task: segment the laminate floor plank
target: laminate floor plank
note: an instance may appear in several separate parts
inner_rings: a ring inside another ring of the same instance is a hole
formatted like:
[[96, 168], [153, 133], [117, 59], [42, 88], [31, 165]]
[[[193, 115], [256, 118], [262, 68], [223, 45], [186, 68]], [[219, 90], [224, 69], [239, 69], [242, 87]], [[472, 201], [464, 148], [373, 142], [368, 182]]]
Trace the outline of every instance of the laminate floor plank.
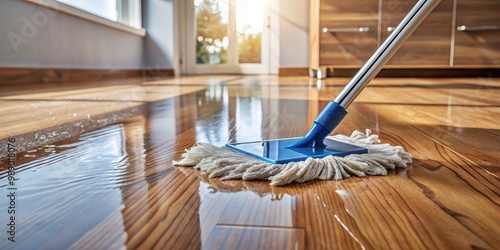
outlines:
[[[475, 107], [459, 107], [408, 107], [404, 110], [407, 115], [401, 115], [400, 119], [404, 121], [415, 129], [423, 134], [428, 138], [433, 140], [450, 149], [469, 160], [497, 174], [500, 170], [497, 162], [499, 151], [500, 141], [495, 139], [500, 137], [500, 132], [497, 118], [500, 117], [500, 108], [492, 107], [483, 107], [479, 108]], [[394, 107], [387, 108], [388, 109], [398, 113], [402, 108]], [[386, 116], [377, 118], [379, 119], [392, 119]], [[391, 113], [390, 112], [380, 112], [380, 114], [387, 113]]]
[[[443, 81], [439, 78], [379, 78], [377, 77], [370, 82], [368, 87], [385, 87], [402, 88], [407, 87], [432, 88], [440, 88], [477, 89], [489, 88], [490, 89], [499, 89], [498, 84], [500, 83], [500, 79], [488, 77], [466, 78], [447, 78]], [[258, 76], [246, 76], [234, 79], [228, 79], [228, 84], [234, 85], [255, 86], [259, 86], [263, 85], [288, 87], [303, 86], [320, 88], [323, 87], [336, 87], [346, 85], [352, 78], [339, 77], [322, 79], [320, 80], [313, 78], [302, 76], [292, 76], [256, 75]]]
[[[156, 81], [87, 83], [79, 87], [45, 85], [37, 92], [22, 86], [10, 88], [0, 99], [0, 142], [6, 150], [6, 138], [15, 138], [18, 152], [15, 159], [16, 215], [16, 243], [1, 238], [0, 249], [83, 249], [402, 249], [496, 249], [500, 244], [500, 179], [499, 145], [500, 141], [500, 80], [491, 78], [376, 78], [349, 108], [349, 113], [334, 133], [346, 134], [369, 128], [385, 143], [402, 146], [413, 155], [413, 163], [406, 169], [389, 170], [387, 176], [354, 177], [339, 181], [317, 181], [272, 188], [267, 181], [223, 181], [209, 178], [198, 170], [186, 167], [172, 167], [172, 161], [179, 159], [186, 149], [201, 141], [221, 146], [227, 143], [303, 136], [309, 129], [318, 113], [338, 94], [349, 78], [330, 78], [320, 81], [306, 77], [288, 77], [227, 75], [171, 78]], [[4, 151], [0, 151], [0, 192], [8, 192], [8, 162]], [[8, 213], [0, 216], [0, 224], [9, 224]], [[0, 211], [7, 211], [6, 202], [0, 202]]]
[[[448, 88], [444, 86], [440, 88], [425, 88], [409, 85], [406, 87], [400, 87], [396, 88], [386, 87], [368, 87], [359, 95], [355, 102], [370, 103], [382, 105], [392, 105], [396, 104], [405, 105], [428, 106], [444, 106], [449, 107], [460, 106], [483, 107], [500, 107], [500, 101], [497, 97], [500, 93], [500, 88], [496, 89], [480, 88], [482, 89], [462, 89]], [[311, 96], [318, 100], [325, 101], [334, 100], [341, 90], [343, 86], [318, 88], [314, 87], [300, 86], [283, 88], [278, 85], [274, 86], [263, 85], [254, 87], [239, 86], [233, 88], [233, 95], [240, 97], [250, 97], [258, 95], [264, 98], [299, 100], [311, 100]]]
[[[452, 144], [446, 146], [430, 137], [421, 137], [422, 133], [409, 123], [397, 121], [404, 119], [402, 114], [398, 119], [388, 121], [379, 118], [379, 136], [392, 144], [402, 145], [415, 156], [412, 169], [384, 178], [369, 177], [352, 185], [353, 179], [337, 183], [334, 187], [343, 186], [349, 184], [351, 190], [345, 189], [345, 199], [352, 205], [347, 208], [352, 212], [358, 210], [354, 218], [358, 219], [364, 216], [367, 221], [373, 219], [372, 211], [377, 207], [390, 214], [383, 215], [387, 224], [380, 223], [373, 229], [398, 235], [400, 240], [409, 239], [420, 233], [419, 240], [423, 248], [467, 248], [473, 245], [485, 248], [493, 248], [499, 242], [491, 232], [498, 232], [500, 228], [498, 224], [499, 216], [499, 181], [497, 176], [465, 158], [454, 150]], [[355, 105], [351, 107], [359, 113], [367, 113], [367, 108], [362, 105]], [[378, 114], [390, 114], [383, 111], [387, 107], [368, 107]], [[366, 119], [352, 116], [353, 123], [366, 123]], [[459, 235], [467, 235], [468, 242], [455, 241]], [[404, 225], [397, 223], [402, 217], [409, 228], [398, 228]], [[407, 242], [400, 247], [407, 245], [418, 246], [418, 244]], [[383, 249], [391, 245], [378, 245]], [[358, 183], [362, 183], [364, 188], [360, 189]], [[364, 208], [374, 203], [373, 207]], [[361, 195], [366, 198], [360, 200]], [[408, 211], [402, 210], [405, 206]], [[399, 209], [394, 208], [405, 205]], [[406, 235], [409, 230], [413, 232]], [[365, 232], [365, 236], [371, 232]]]
[[[0, 101], [0, 143], [7, 145], [8, 138], [16, 137], [18, 150], [27, 150], [50, 144], [53, 142], [79, 135], [79, 134], [109, 125], [137, 115], [143, 112], [143, 106], [141, 103], [127, 102], [97, 102], [65, 101], [33, 101], [29, 100], [23, 101]], [[0, 147], [0, 156], [5, 156], [7, 151], [7, 147]]]
[[131, 78], [109, 80], [91, 81], [82, 81], [74, 82], [76, 81], [66, 82], [53, 82], [35, 83], [31, 83], [11, 85], [0, 84], [0, 97], [18, 95], [31, 94], [45, 92], [67, 91], [70, 90], [83, 90], [89, 88], [94, 88], [106, 86], [129, 85], [141, 85], [145, 79], [141, 78], [129, 77]]
[[308, 249], [304, 247], [304, 242], [305, 236], [303, 230], [299, 229], [287, 229], [265, 228], [248, 227], [224, 226], [217, 226], [213, 231], [212, 235], [210, 235], [209, 240], [203, 245], [202, 249], [291, 249]]
[[[376, 119], [361, 114], [391, 114], [408, 108], [408, 106], [392, 106], [388, 107], [366, 104], [354, 104], [354, 115], [348, 116], [347, 120], [348, 128], [357, 127], [381, 127], [377, 132], [387, 141], [393, 144], [402, 145], [415, 155], [416, 162], [411, 170], [382, 178], [371, 177], [360, 180], [350, 179], [338, 183], [355, 183], [350, 186], [355, 188], [360, 187], [360, 191], [341, 189], [336, 182], [328, 182], [330, 186], [319, 190], [334, 190], [346, 200], [351, 199], [355, 200], [355, 206], [344, 208], [352, 214], [353, 209], [362, 209], [354, 218], [354, 223], [346, 224], [347, 229], [365, 224], [357, 233], [352, 233], [363, 245], [378, 248], [466, 248], [472, 245], [491, 249], [498, 241], [490, 234], [486, 241], [475, 235], [486, 236], [488, 228], [497, 233], [500, 229], [497, 225], [498, 218], [493, 218], [482, 229], [481, 224], [486, 222], [491, 214], [498, 215], [498, 178], [480, 169], [475, 169], [475, 164], [429, 137], [421, 137], [422, 133], [415, 129], [412, 123], [404, 120], [411, 119], [412, 115], [405, 116], [404, 113], [393, 119], [383, 119], [379, 116], [379, 123], [375, 124]], [[325, 201], [320, 205], [313, 208], [326, 207], [338, 214], [337, 202], [326, 193], [327, 198], [322, 198], [326, 194], [314, 196]], [[473, 219], [466, 224], [451, 211], [457, 211], [461, 214], [471, 214], [477, 212], [486, 217]], [[434, 187], [427, 188], [429, 175], [434, 177], [433, 182], [442, 184], [437, 192]], [[468, 235], [469, 243], [456, 242], [458, 235]], [[343, 245], [337, 241], [331, 241], [333, 245], [353, 248], [353, 245]], [[363, 199], [359, 198], [364, 191], [370, 194]], [[312, 246], [320, 246], [328, 237], [318, 237], [324, 241]], [[320, 232], [330, 231], [338, 235], [338, 230], [329, 229]], [[419, 171], [415, 176], [413, 171], [418, 165]], [[366, 242], [359, 240], [363, 236], [370, 240]], [[379, 223], [370, 223], [376, 216]], [[317, 227], [306, 227], [306, 236], [309, 228], [315, 229]], [[471, 221], [483, 221], [478, 224], [471, 223]], [[382, 184], [372, 182], [381, 180]], [[314, 211], [315, 216], [322, 213]], [[304, 199], [306, 193], [299, 196]], [[482, 209], [475, 209], [476, 204]], [[426, 170], [430, 171], [426, 173], [419, 172]], [[341, 130], [347, 130], [343, 125]], [[445, 183], [448, 179], [452, 183]], [[322, 214], [321, 218], [328, 218]], [[425, 177], [422, 181], [419, 176]], [[434, 225], [435, 221], [439, 226]], [[434, 192], [439, 194], [434, 196]]]
[[184, 87], [176, 86], [148, 86], [126, 85], [121, 85], [119, 86], [103, 87], [61, 91], [21, 95], [17, 95], [5, 97], [1, 97], [0, 100], [42, 100], [46, 101], [55, 100], [79, 100], [94, 101], [98, 102], [105, 101], [156, 101], [194, 92], [198, 91], [205, 90], [205, 87], [195, 86], [188, 86]]
[[201, 85], [217, 85], [226, 84], [234, 80], [242, 78], [248, 78], [247, 76], [239, 75], [200, 75], [198, 76], [194, 75], [192, 76], [172, 77], [164, 79], [152, 81], [144, 81], [143, 84], [150, 85]]

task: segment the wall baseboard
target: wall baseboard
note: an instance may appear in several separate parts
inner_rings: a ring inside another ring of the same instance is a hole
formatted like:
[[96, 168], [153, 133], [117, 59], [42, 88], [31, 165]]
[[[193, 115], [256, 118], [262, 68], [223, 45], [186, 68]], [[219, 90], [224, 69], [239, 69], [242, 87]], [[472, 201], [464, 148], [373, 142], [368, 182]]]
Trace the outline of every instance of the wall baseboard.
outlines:
[[[454, 67], [452, 68], [383, 68], [377, 75], [377, 77], [410, 77], [433, 78], [444, 78], [463, 77], [467, 78], [474, 77], [500, 77], [500, 68], [462, 68]], [[360, 68], [334, 68], [333, 73], [333, 77], [353, 77], [357, 72]]]
[[0, 85], [38, 83], [54, 83], [69, 82], [92, 81], [107, 80], [133, 77], [138, 78], [142, 77], [149, 78], [173, 76], [175, 71], [172, 69], [68, 69], [46, 68], [8, 68], [0, 67]]
[[298, 67], [294, 67], [296, 68], [279, 68], [279, 72], [278, 75], [281, 76], [309, 76], [309, 69], [305, 67], [304, 68]]
[[[427, 68], [423, 67], [409, 67], [393, 66], [395, 67], [388, 66], [380, 71], [377, 77], [421, 77], [432, 78], [459, 77], [500, 77], [500, 68], [496, 67], [485, 68], [477, 67], [431, 67]], [[359, 67], [350, 66], [348, 67], [328, 67], [333, 68], [332, 77], [353, 77], [359, 69]], [[279, 76], [309, 76], [308, 68], [279, 68]]]
[[143, 77], [150, 79], [161, 78], [166, 77], [170, 77], [174, 76], [174, 69], [144, 69], [143, 72]]

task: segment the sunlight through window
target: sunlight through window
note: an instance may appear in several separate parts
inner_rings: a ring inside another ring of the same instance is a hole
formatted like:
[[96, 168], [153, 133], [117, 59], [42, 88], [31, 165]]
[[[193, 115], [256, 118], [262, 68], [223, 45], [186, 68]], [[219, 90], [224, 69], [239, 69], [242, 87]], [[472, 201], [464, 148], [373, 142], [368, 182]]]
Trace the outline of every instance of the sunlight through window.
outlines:
[[58, 1], [71, 6], [93, 14], [107, 19], [113, 21], [135, 28], [142, 28], [141, 15], [141, 7], [140, 0], [58, 0]]

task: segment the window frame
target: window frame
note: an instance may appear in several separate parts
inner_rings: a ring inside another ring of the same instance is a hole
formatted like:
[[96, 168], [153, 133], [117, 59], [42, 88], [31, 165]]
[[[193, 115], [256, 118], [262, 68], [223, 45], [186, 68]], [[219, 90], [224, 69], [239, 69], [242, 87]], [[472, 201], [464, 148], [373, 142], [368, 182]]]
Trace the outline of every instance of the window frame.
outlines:
[[[115, 21], [110, 20], [81, 9], [76, 7], [71, 6], [63, 3], [56, 0], [24, 0], [24, 1], [39, 5], [53, 10], [74, 16], [115, 29], [133, 34], [139, 36], [144, 37], [146, 34], [146, 30], [142, 26], [142, 22], [141, 11], [139, 11], [132, 17], [132, 22], [141, 27], [142, 28], [137, 28]], [[136, 7], [141, 7], [141, 0], [123, 0], [125, 1], [120, 1], [119, 8]], [[123, 11], [119, 11], [118, 16], [119, 20], [125, 17], [122, 15]], [[125, 3], [126, 7], [122, 4]]]

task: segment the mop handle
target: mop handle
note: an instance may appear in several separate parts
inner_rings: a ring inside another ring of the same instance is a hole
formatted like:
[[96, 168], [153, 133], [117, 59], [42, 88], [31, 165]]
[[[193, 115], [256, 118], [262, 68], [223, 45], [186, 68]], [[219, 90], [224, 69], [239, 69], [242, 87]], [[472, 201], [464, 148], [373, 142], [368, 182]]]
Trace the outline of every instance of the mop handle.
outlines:
[[441, 0], [419, 0], [416, 4], [404, 18], [391, 34], [369, 59], [361, 68], [341, 92], [334, 101], [336, 103], [346, 109], [362, 91], [365, 87], [378, 73], [400, 47], [403, 43], [415, 30], [429, 13], [438, 5]]
[[367, 85], [376, 75], [402, 44], [414, 31], [429, 13], [439, 4], [440, 0], [419, 0], [393, 32], [376, 51], [361, 68], [341, 92], [334, 101], [331, 101], [316, 118], [312, 127], [306, 135], [289, 146], [289, 148], [299, 148], [306, 147], [325, 148], [324, 140], [340, 123], [347, 114], [347, 108]]

